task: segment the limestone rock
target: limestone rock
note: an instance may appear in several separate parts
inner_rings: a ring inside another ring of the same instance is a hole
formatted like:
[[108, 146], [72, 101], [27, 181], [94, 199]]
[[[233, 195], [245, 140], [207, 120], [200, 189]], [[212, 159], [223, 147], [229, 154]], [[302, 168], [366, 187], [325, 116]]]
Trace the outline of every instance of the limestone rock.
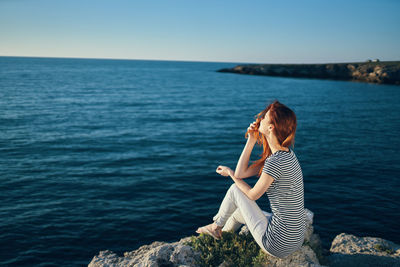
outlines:
[[[400, 267], [400, 245], [394, 243], [381, 238], [373, 237], [358, 237], [350, 234], [342, 233], [335, 237], [330, 247], [330, 251], [323, 249], [319, 235], [314, 233], [313, 220], [314, 214], [309, 210], [305, 208], [307, 228], [303, 245], [295, 252], [283, 259], [278, 258], [266, 255], [264, 266], [276, 267], [281, 266], [293, 266], [314, 267], [329, 266], [333, 267], [344, 266], [389, 266]], [[199, 257], [199, 253], [185, 243], [192, 237], [186, 237], [177, 242], [169, 243], [156, 241], [148, 245], [141, 246], [136, 250], [129, 252], [125, 252], [122, 257], [113, 252], [108, 250], [102, 251], [97, 255], [93, 257], [92, 261], [89, 263], [89, 267], [121, 266], [154, 267], [162, 266], [165, 267], [170, 266], [187, 267], [196, 266], [196, 261]], [[239, 234], [248, 234], [247, 226], [243, 226]], [[233, 266], [228, 262], [223, 262], [220, 267]]]
[[342, 233], [334, 238], [330, 249], [331, 255], [328, 256], [329, 266], [335, 267], [336, 266], [400, 266], [400, 245], [384, 239], [376, 237], [358, 237], [350, 234]]
[[[141, 246], [136, 250], [129, 252], [125, 252], [123, 256], [119, 256], [113, 252], [108, 250], [102, 251], [96, 256], [92, 260], [89, 264], [89, 267], [122, 266], [152, 267], [161, 266], [176, 266], [185, 267], [196, 266], [195, 262], [199, 255], [189, 246], [184, 244], [191, 239], [187, 237], [173, 243], [160, 242], [156, 241], [148, 245]], [[318, 235], [313, 233], [313, 218], [314, 214], [309, 210], [305, 208], [306, 214], [307, 229], [303, 246], [297, 251], [293, 253], [284, 259], [280, 259], [266, 255], [266, 259], [265, 266], [293, 266], [316, 267], [321, 266], [318, 257], [321, 257], [322, 246]], [[243, 226], [239, 234], [248, 234], [249, 232], [246, 226]], [[226, 261], [219, 266], [231, 266]]]
[[183, 244], [191, 238], [187, 237], [180, 240], [180, 241], [172, 243], [160, 242], [156, 241], [149, 245], [142, 246], [134, 251], [124, 253], [124, 256], [119, 256], [108, 250], [102, 251], [96, 256], [92, 260], [89, 264], [88, 267], [123, 266], [148, 267], [157, 267], [161, 266], [165, 267], [170, 266], [176, 266], [187, 267], [196, 266], [195, 261], [199, 255], [189, 246]]
[[400, 85], [400, 61], [388, 61], [382, 62], [378, 61], [370, 62], [346, 63], [322, 64], [255, 64], [239, 65], [232, 68], [219, 69], [218, 72], [226, 72], [242, 74], [289, 77], [312, 78], [356, 81], [374, 83]]
[[284, 267], [289, 266], [316, 267], [321, 267], [324, 265], [320, 265], [315, 253], [309, 246], [303, 245], [301, 248], [283, 259], [281, 259], [267, 255], [266, 258], [266, 262], [261, 266], [270, 267]]
[[[285, 266], [301, 266], [308, 267], [315, 266], [313, 267], [322, 266], [319, 262], [327, 262], [323, 255], [324, 254], [321, 241], [319, 235], [314, 233], [313, 222], [314, 213], [308, 209], [305, 209], [306, 215], [306, 231], [303, 245], [300, 249], [283, 259], [280, 259], [266, 255], [267, 261], [264, 266], [272, 266], [276, 267]], [[249, 231], [247, 227], [244, 225], [238, 234], [248, 234]]]

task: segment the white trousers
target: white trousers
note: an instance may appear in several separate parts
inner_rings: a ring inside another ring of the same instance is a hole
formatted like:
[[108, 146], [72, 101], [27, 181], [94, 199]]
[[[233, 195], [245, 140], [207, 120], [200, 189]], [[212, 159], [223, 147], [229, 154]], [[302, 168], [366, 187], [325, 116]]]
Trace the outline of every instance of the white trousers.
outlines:
[[250, 232], [257, 243], [266, 253], [272, 256], [268, 251], [266, 251], [262, 242], [262, 238], [266, 231], [268, 224], [268, 219], [272, 214], [261, 210], [255, 201], [251, 200], [234, 184], [232, 184], [225, 196], [221, 204], [218, 213], [213, 218], [213, 220], [218, 226], [223, 227], [222, 231], [238, 230], [242, 224], [246, 224]]

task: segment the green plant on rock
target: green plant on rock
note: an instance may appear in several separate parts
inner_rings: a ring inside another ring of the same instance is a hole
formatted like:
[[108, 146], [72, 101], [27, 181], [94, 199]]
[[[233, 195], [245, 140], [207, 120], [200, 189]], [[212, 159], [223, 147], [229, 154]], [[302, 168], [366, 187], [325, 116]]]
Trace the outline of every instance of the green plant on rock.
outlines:
[[192, 236], [190, 240], [187, 244], [195, 249], [193, 250], [200, 252], [200, 257], [197, 263], [200, 266], [217, 266], [224, 262], [226, 266], [261, 266], [266, 260], [264, 256], [265, 254], [254, 240], [251, 234], [246, 234], [240, 235], [232, 231], [228, 232], [222, 232], [222, 237], [220, 240], [216, 240], [212, 237], [208, 235], [202, 234], [198, 236]]
[[393, 254], [394, 252], [395, 251], [391, 248], [382, 244], [376, 244], [375, 246], [374, 244], [374, 248], [379, 251], [388, 253], [389, 254]]
[[254, 259], [253, 257], [252, 266], [258, 267], [269, 266], [269, 262], [268, 258], [267, 258], [265, 253], [264, 253], [260, 248], [259, 253]]

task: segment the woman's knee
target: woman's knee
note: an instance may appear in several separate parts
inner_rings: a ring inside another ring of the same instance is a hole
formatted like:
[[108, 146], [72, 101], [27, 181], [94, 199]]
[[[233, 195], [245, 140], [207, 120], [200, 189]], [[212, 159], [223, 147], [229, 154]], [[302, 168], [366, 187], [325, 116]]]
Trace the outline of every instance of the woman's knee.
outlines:
[[234, 182], [230, 187], [228, 191], [231, 195], [234, 195], [239, 196], [237, 195], [243, 196], [244, 194]]
[[238, 190], [239, 189], [235, 183], [234, 183], [230, 186], [229, 190], [231, 191], [234, 190]]
[[233, 198], [240, 198], [245, 196], [245, 194], [240, 190], [238, 186], [235, 183], [231, 185], [228, 191], [228, 194]]

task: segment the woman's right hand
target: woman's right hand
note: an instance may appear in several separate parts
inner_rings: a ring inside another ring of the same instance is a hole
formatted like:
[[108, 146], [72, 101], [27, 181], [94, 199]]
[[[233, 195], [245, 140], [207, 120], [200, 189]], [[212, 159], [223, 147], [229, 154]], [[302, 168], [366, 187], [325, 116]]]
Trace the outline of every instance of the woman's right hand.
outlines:
[[247, 129], [248, 131], [248, 139], [252, 141], [256, 141], [257, 140], [257, 136], [258, 128], [256, 127], [256, 123], [254, 120], [254, 123], [253, 121]]

